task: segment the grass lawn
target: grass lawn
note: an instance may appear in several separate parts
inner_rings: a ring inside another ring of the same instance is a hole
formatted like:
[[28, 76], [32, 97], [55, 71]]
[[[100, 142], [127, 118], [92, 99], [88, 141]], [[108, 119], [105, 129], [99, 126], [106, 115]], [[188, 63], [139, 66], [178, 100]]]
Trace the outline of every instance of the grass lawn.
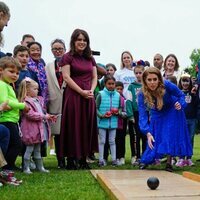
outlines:
[[[16, 172], [16, 177], [23, 180], [23, 184], [17, 187], [11, 186], [0, 187], [0, 200], [64, 200], [104, 200], [109, 199], [106, 193], [102, 189], [94, 177], [86, 170], [73, 171], [65, 170], [61, 170], [57, 169], [57, 165], [55, 156], [48, 156], [44, 161], [46, 168], [50, 170], [50, 174], [46, 174], [35, 172], [31, 175], [27, 175], [20, 172]], [[199, 134], [195, 136], [195, 143], [193, 161], [194, 159], [195, 165], [194, 167], [175, 168], [174, 172], [181, 174], [183, 170], [188, 171], [194, 172], [200, 174], [200, 162], [196, 162], [195, 163], [196, 159], [200, 159], [200, 136]], [[118, 167], [113, 167], [109, 165], [101, 169], [114, 169], [118, 170], [129, 169], [139, 169], [130, 165], [130, 153], [129, 142], [129, 138], [127, 135], [127, 142], [126, 165]], [[147, 169], [164, 169], [164, 165], [159, 166], [152, 166]], [[91, 165], [93, 169], [98, 169], [97, 164], [95, 163]], [[20, 165], [21, 159], [19, 157], [16, 164]]]

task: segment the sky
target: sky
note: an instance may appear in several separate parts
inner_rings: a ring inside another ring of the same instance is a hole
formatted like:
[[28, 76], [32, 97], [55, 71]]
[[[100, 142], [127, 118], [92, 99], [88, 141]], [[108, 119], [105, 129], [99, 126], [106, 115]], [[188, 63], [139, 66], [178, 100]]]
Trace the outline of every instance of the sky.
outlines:
[[153, 65], [153, 56], [157, 53], [161, 53], [165, 58], [168, 54], [173, 53], [177, 56], [180, 66], [183, 68], [190, 66], [191, 63], [189, 58], [193, 49], [200, 48], [200, 27], [199, 23], [200, 17], [200, 0], [105, 0], [55, 0], [5, 0], [4, 2], [10, 7], [11, 17], [7, 27], [5, 27], [3, 32], [4, 38], [4, 46], [2, 49], [3, 52], [12, 52], [15, 46], [20, 43], [23, 35], [28, 33], [33, 35], [37, 41], [41, 43], [43, 48], [42, 56], [46, 63], [53, 61], [53, 57], [50, 46], [51, 41], [56, 38], [60, 38], [64, 40], [68, 50], [71, 35], [74, 29], [79, 28], [86, 30], [90, 38], [91, 49], [102, 52], [100, 56], [95, 56], [96, 62], [104, 64], [111, 63], [115, 64], [117, 68], [120, 68], [121, 53], [126, 50], [132, 53], [134, 60], [147, 60]]

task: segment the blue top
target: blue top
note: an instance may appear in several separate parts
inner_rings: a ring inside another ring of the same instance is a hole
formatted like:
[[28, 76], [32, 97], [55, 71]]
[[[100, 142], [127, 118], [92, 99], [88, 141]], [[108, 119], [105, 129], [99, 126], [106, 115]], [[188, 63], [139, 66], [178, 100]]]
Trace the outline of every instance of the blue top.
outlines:
[[[143, 155], [141, 161], [146, 164], [151, 164], [156, 159], [162, 158], [165, 155], [177, 156], [181, 157], [186, 156], [191, 156], [192, 152], [191, 141], [189, 136], [188, 129], [185, 116], [184, 109], [186, 105], [184, 93], [174, 84], [168, 81], [164, 82], [165, 89], [165, 93], [163, 97], [163, 103], [164, 103], [163, 107], [160, 111], [156, 108], [150, 108], [150, 114], [147, 113], [148, 106], [144, 103], [144, 97], [143, 92], [139, 94], [138, 104], [139, 108], [139, 125], [142, 133], [146, 134], [150, 132], [154, 138], [155, 142], [153, 144], [154, 148], [150, 149], [148, 144], [146, 150]], [[182, 107], [181, 110], [176, 110], [174, 105], [176, 102], [180, 103]]]
[[98, 124], [97, 122], [98, 128], [113, 129], [119, 128], [118, 127], [118, 116], [116, 115], [112, 115], [111, 117], [107, 118], [102, 118], [102, 115], [106, 115], [104, 114], [108, 111], [111, 111], [112, 108], [116, 108], [119, 110], [121, 105], [120, 104], [120, 95], [116, 90], [112, 91], [108, 91], [106, 87], [101, 91], [100, 91], [96, 101], [97, 108]]
[[26, 79], [24, 78], [28, 77], [32, 79], [37, 82], [38, 82], [38, 80], [36, 74], [34, 72], [27, 69], [24, 69], [20, 71], [18, 80], [15, 82], [15, 90], [18, 91], [19, 85], [23, 79]]

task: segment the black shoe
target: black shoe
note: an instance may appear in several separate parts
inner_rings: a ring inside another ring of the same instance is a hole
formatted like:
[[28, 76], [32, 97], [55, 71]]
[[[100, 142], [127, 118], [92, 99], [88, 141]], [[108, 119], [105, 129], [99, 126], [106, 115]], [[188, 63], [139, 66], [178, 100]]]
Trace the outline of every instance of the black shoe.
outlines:
[[65, 159], [63, 158], [64, 159], [59, 159], [58, 162], [58, 169], [62, 169], [66, 168]]
[[143, 163], [140, 163], [139, 168], [140, 169], [142, 170], [147, 168], [148, 165]]
[[169, 172], [173, 172], [173, 169], [171, 164], [167, 163], [166, 166], [165, 170]]
[[89, 165], [88, 163], [84, 163], [86, 164], [81, 164], [79, 167], [79, 169], [83, 169], [84, 171], [84, 169], [88, 170], [92, 169]]
[[91, 168], [88, 163], [87, 164], [85, 157], [84, 159], [80, 159], [79, 162], [79, 169], [91, 169]]
[[76, 162], [73, 158], [68, 158], [67, 160], [67, 164], [66, 169], [69, 170], [77, 170], [78, 168], [78, 166]]

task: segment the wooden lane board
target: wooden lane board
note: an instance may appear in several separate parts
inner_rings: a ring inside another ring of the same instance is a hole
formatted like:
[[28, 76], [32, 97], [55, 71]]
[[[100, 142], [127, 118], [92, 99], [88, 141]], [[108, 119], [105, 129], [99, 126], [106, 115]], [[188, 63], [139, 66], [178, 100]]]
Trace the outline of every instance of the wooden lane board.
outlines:
[[[91, 170], [91, 172], [111, 198], [112, 199], [128, 200], [134, 199], [134, 200], [138, 199], [143, 200], [141, 199], [147, 200], [158, 199], [169, 200], [173, 199], [182, 200], [196, 200], [196, 199], [200, 200], [200, 183], [192, 180], [187, 179], [180, 175], [160, 170]], [[150, 190], [147, 185], [147, 179], [153, 175], [159, 179], [160, 183], [159, 187], [155, 190]]]

